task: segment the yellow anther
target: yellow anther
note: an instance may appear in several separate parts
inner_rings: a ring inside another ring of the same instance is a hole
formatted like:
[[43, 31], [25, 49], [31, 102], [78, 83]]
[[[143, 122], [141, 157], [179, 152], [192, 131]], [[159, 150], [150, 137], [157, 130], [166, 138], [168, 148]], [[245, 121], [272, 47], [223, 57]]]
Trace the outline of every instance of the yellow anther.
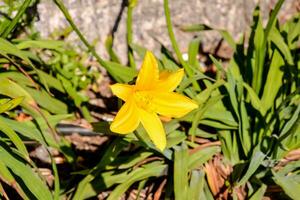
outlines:
[[134, 93], [135, 103], [136, 101], [137, 106], [149, 112], [154, 112], [155, 110], [152, 102], [153, 98], [154, 97], [146, 92], [140, 91], [138, 91]]

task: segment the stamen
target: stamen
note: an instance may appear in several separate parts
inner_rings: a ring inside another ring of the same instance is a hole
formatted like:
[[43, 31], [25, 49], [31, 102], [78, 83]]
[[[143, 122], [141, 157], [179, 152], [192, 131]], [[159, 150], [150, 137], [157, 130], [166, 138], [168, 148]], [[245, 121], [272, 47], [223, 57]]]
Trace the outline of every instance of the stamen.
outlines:
[[134, 93], [134, 98], [136, 103], [138, 107], [145, 110], [149, 112], [155, 112], [155, 110], [154, 106], [152, 102], [153, 98], [153, 96], [146, 92], [140, 91], [138, 91]]

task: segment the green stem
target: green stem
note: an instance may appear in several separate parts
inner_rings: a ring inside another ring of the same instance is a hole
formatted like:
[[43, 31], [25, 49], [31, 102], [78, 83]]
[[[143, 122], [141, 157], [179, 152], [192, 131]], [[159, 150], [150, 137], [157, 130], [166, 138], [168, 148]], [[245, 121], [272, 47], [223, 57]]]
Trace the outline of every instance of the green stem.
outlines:
[[203, 112], [204, 111], [201, 110], [197, 111], [197, 112], [192, 122], [192, 125], [189, 131], [189, 135], [191, 135], [191, 142], [194, 143], [195, 136], [196, 134], [196, 130], [199, 124], [201, 118], [203, 114]]
[[[177, 57], [179, 60], [181, 64], [185, 70], [189, 78], [193, 79], [193, 72], [191, 68], [189, 66], [183, 59], [182, 55], [180, 51], [177, 43], [175, 38], [174, 31], [173, 31], [171, 19], [170, 12], [168, 4], [168, 0], [164, 0], [164, 8], [166, 20], [167, 27], [169, 35], [172, 45], [173, 48], [175, 52]], [[194, 87], [196, 90], [200, 90], [200, 88], [197, 82], [198, 81], [193, 80], [192, 82]]]
[[59, 200], [60, 190], [60, 185], [59, 176], [56, 163], [51, 154], [50, 153], [51, 163], [54, 175], [54, 198], [52, 199], [56, 200]]
[[263, 69], [265, 61], [265, 59], [267, 51], [267, 47], [268, 37], [271, 30], [274, 25], [275, 21], [276, 21], [276, 17], [279, 11], [285, 0], [279, 0], [272, 11], [268, 22], [266, 28], [264, 32], [264, 38], [263, 43], [261, 49], [262, 49], [262, 53], [260, 56], [260, 51], [257, 56], [259, 57], [258, 60], [259, 61], [256, 68], [256, 76], [253, 85], [255, 90], [258, 95], [260, 91], [262, 83]]
[[72, 18], [67, 9], [64, 5], [62, 1], [63, 0], [54, 0], [55, 3], [59, 8], [62, 12], [69, 23], [80, 39], [96, 59], [105, 69], [109, 71], [106, 63], [97, 53], [94, 47], [92, 45], [91, 46], [87, 40], [80, 31], [75, 24], [72, 19]]
[[148, 179], [143, 179], [145, 180], [140, 181], [138, 188], [138, 192], [136, 196], [135, 200], [139, 200], [140, 198], [140, 196], [141, 192], [145, 185]]
[[14, 18], [6, 29], [4, 33], [2, 34], [1, 35], [2, 38], [6, 38], [13, 30], [19, 21], [21, 17], [22, 17], [26, 10], [29, 6], [31, 2], [31, 0], [25, 0], [24, 2], [18, 11], [18, 12]]
[[134, 69], [136, 68], [135, 61], [134, 63], [133, 51], [130, 45], [131, 45], [133, 41], [132, 26], [132, 15], [134, 6], [130, 4], [132, 3], [130, 2], [128, 6], [127, 15], [126, 28], [127, 26], [127, 34], [128, 56], [128, 60], [130, 67], [132, 67]]

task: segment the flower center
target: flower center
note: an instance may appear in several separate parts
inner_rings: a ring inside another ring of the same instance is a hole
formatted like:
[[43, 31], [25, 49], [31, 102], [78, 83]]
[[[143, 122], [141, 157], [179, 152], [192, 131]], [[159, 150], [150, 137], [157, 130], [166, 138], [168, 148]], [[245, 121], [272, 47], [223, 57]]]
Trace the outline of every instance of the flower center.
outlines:
[[140, 91], [136, 91], [134, 94], [134, 98], [136, 103], [138, 107], [145, 110], [149, 112], [153, 112], [155, 111], [154, 106], [152, 102], [153, 98], [153, 96], [146, 92]]

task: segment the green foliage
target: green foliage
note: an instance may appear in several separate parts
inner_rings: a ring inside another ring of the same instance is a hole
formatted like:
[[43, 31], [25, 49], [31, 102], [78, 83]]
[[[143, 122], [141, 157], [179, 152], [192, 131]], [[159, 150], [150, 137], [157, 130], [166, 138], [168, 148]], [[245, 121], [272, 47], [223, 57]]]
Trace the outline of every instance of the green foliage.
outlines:
[[[277, 185], [281, 188], [280, 197], [298, 199], [300, 160], [285, 163], [285, 158], [300, 148], [300, 81], [300, 58], [299, 54], [300, 20], [299, 13], [283, 24], [279, 24], [276, 17], [283, 2], [279, 0], [271, 14], [264, 28], [258, 6], [254, 11], [250, 37], [243, 36], [240, 42], [235, 42], [228, 32], [201, 24], [182, 26], [181, 30], [194, 32], [216, 30], [235, 52], [225, 68], [223, 62], [210, 55], [208, 59], [217, 67], [217, 73], [209, 77], [202, 70], [197, 58], [201, 41], [198, 37], [194, 39], [188, 44], [188, 61], [184, 60], [178, 47], [172, 27], [168, 1], [164, 1], [167, 29], [176, 57], [163, 44], [159, 64], [161, 69], [173, 71], [183, 66], [187, 74], [177, 90], [198, 102], [199, 108], [180, 119], [173, 119], [164, 123], [167, 136], [167, 148], [163, 153], [157, 150], [143, 129], [139, 128], [134, 133], [123, 136], [116, 135], [109, 130], [109, 122], [104, 121], [92, 123], [95, 132], [107, 135], [109, 139], [94, 159], [92, 166], [78, 164], [79, 158], [70, 143], [54, 129], [62, 119], [81, 117], [90, 122], [95, 122], [90, 113], [89, 97], [85, 94], [101, 77], [98, 67], [85, 63], [90, 53], [116, 82], [131, 82], [137, 75], [133, 56], [143, 57], [146, 51], [144, 47], [135, 43], [132, 31], [132, 15], [137, 1], [129, 1], [127, 24], [128, 67], [121, 63], [113, 48], [113, 37], [109, 35], [104, 45], [111, 60], [102, 59], [80, 31], [61, 0], [54, 1], [87, 48], [87, 52], [77, 53], [74, 48], [63, 41], [45, 40], [33, 35], [18, 37], [21, 32], [22, 22], [28, 21], [26, 10], [38, 2], [26, 1], [4, 1], [4, 6], [0, 8], [9, 18], [0, 18], [0, 198], [7, 198], [7, 187], [14, 191], [23, 199], [84, 199], [93, 198], [103, 192], [108, 192], [108, 199], [118, 199], [130, 190], [137, 189], [139, 195], [144, 188], [154, 185], [152, 193], [166, 199], [211, 199], [220, 198], [224, 189], [229, 198], [237, 199], [241, 193], [243, 198], [252, 200], [261, 199], [268, 193], [269, 185]], [[49, 184], [41, 173], [39, 164], [31, 159], [28, 142], [45, 147], [50, 160], [47, 167], [51, 168], [54, 178], [54, 185]], [[51, 155], [50, 149], [55, 149], [65, 158], [65, 162], [69, 167], [68, 178], [63, 179], [64, 174]], [[29, 120], [25, 121], [17, 120], [19, 113], [24, 113]], [[221, 183], [217, 177], [222, 170], [222, 190], [216, 185]]]

